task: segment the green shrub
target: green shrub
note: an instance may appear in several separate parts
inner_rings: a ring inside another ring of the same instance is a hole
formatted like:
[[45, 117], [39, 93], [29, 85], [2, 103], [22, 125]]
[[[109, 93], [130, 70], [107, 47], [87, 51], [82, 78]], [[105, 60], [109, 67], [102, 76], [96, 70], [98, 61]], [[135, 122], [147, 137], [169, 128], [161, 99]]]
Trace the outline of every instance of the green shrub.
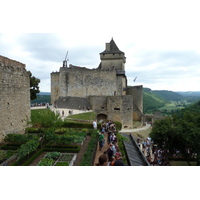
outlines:
[[88, 147], [86, 151], [83, 156], [83, 158], [80, 165], [83, 166], [91, 166], [93, 162], [94, 155], [96, 148], [95, 148], [97, 144], [97, 134], [92, 134], [92, 137], [88, 145]]
[[15, 144], [25, 144], [27, 141], [32, 140], [37, 140], [38, 138], [38, 136], [31, 134], [22, 134], [10, 133], [12, 134], [7, 134], [4, 140], [5, 142]]
[[116, 126], [117, 131], [118, 130], [121, 130], [122, 128], [122, 123], [115, 121], [117, 122], [114, 122]]
[[57, 162], [55, 166], [69, 166], [69, 162]]
[[56, 114], [52, 111], [48, 109], [41, 109], [37, 110], [32, 110], [31, 113], [31, 122], [33, 126], [41, 127], [45, 128], [54, 127], [62, 127], [63, 122], [62, 119], [61, 119], [59, 114]]
[[20, 158], [18, 159], [23, 158], [31, 153], [31, 152], [36, 151], [37, 147], [39, 146], [39, 142], [36, 140], [31, 140], [26, 143], [20, 146], [20, 147], [17, 152], [17, 157]]
[[58, 158], [60, 158], [58, 157], [62, 154], [59, 152], [48, 152], [46, 156], [46, 158], [49, 158], [55, 160]]
[[44, 158], [39, 162], [38, 166], [53, 166], [54, 160], [49, 158]]
[[87, 123], [75, 122], [71, 121], [73, 122], [66, 121], [62, 123], [64, 124], [61, 126], [68, 128], [82, 128], [93, 129], [93, 127], [92, 123]]
[[28, 127], [30, 128], [26, 128], [25, 132], [28, 133], [44, 133], [44, 129], [42, 128]]

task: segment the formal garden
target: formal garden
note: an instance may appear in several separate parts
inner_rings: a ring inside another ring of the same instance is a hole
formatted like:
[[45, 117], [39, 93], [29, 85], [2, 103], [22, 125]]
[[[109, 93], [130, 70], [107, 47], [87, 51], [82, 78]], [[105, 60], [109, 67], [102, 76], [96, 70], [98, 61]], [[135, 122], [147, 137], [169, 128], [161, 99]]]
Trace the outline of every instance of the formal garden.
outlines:
[[[0, 146], [0, 165], [23, 166], [68, 166], [72, 165], [81, 166], [89, 166], [93, 165], [93, 163], [96, 151], [97, 139], [97, 130], [93, 130], [92, 121], [94, 118], [94, 113], [88, 113], [83, 117], [87, 120], [79, 119], [81, 120], [73, 119], [66, 119], [63, 121], [58, 114], [56, 114], [49, 109], [42, 109], [38, 110], [31, 110], [31, 120], [25, 134], [16, 134], [18, 133], [9, 134], [6, 136], [3, 142]], [[117, 126], [121, 126], [118, 123]]]

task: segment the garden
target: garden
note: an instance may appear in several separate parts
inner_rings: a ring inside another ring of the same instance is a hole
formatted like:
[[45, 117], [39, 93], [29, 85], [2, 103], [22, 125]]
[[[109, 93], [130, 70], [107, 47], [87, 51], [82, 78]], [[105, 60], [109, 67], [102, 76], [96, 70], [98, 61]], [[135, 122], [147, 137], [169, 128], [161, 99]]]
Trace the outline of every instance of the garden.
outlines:
[[[33, 164], [38, 158], [42, 159], [35, 165], [42, 166], [67, 166], [72, 165], [71, 161], [76, 159], [76, 165], [92, 165], [93, 159], [95, 152], [97, 141], [97, 135], [96, 130], [93, 130], [92, 123], [81, 123], [73, 121], [62, 121], [58, 115], [48, 109], [43, 109], [39, 110], [31, 110], [31, 122], [29, 126], [26, 130], [26, 134], [19, 134], [15, 133], [7, 134], [4, 140], [0, 146], [0, 165], [24, 166], [28, 166]], [[85, 148], [84, 154], [81, 151], [81, 156], [79, 156], [81, 148]], [[55, 154], [60, 155], [56, 158], [50, 157]], [[89, 154], [87, 153], [89, 150]]]

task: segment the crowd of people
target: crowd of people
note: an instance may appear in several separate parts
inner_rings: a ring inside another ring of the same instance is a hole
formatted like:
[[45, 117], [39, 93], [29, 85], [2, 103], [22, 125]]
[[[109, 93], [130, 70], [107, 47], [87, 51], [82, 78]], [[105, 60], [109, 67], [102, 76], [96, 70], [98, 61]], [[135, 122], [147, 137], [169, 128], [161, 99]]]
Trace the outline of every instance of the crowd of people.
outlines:
[[[99, 152], [100, 151], [102, 151], [102, 153], [99, 157], [98, 162], [96, 165], [97, 166], [125, 166], [124, 162], [122, 160], [122, 155], [118, 146], [118, 141], [116, 133], [116, 125], [110, 120], [106, 123], [102, 122], [101, 127], [98, 133]], [[97, 129], [97, 124], [95, 120], [93, 123], [94, 130], [95, 129]], [[103, 152], [102, 150], [104, 146], [108, 146], [107, 150]]]
[[150, 164], [152, 166], [169, 166], [169, 160], [168, 162], [166, 151], [161, 148], [160, 148], [156, 145], [155, 145], [151, 139], [151, 138], [148, 137], [140, 143], [140, 141], [138, 138], [137, 142], [147, 160]]

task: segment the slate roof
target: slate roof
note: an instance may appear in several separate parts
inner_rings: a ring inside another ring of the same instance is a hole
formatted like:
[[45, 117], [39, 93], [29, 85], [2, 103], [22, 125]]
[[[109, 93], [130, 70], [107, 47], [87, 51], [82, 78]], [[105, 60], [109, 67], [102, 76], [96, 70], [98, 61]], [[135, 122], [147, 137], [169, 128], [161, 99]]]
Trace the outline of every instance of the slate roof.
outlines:
[[123, 54], [125, 53], [120, 50], [119, 49], [113, 39], [113, 37], [110, 42], [110, 51], [106, 51], [106, 50], [100, 53], [101, 54], [108, 54], [119, 53], [123, 53]]

